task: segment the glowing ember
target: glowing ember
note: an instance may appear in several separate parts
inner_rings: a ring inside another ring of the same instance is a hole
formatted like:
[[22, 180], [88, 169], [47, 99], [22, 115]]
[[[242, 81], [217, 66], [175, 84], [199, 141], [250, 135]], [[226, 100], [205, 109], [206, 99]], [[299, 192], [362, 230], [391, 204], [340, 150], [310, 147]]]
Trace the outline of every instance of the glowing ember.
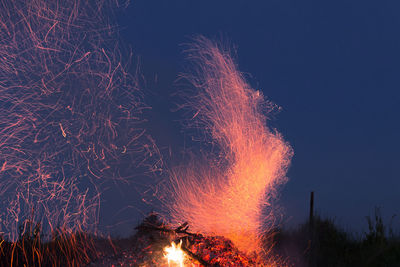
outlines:
[[185, 254], [183, 250], [181, 249], [182, 241], [182, 239], [178, 245], [177, 245], [173, 242], [172, 241], [171, 246], [169, 246], [164, 249], [165, 255], [168, 261], [169, 266], [171, 261], [173, 263], [182, 267], [184, 266]]

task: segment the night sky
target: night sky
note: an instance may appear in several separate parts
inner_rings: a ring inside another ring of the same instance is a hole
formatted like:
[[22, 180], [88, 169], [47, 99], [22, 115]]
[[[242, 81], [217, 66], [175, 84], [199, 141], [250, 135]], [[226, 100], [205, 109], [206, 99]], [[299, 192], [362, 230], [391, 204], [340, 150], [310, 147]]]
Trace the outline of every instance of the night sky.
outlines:
[[[310, 191], [315, 191], [316, 210], [323, 216], [329, 216], [346, 229], [360, 231], [367, 228], [365, 216], [372, 215], [375, 207], [380, 207], [387, 223], [394, 214], [400, 215], [400, 155], [400, 127], [399, 123], [400, 107], [400, 17], [398, 13], [400, 5], [399, 1], [290, 1], [286, 0], [234, 1], [139, 0], [131, 2], [127, 9], [117, 13], [121, 36], [127, 45], [131, 46], [144, 78], [145, 102], [153, 108], [147, 113], [148, 129], [163, 153], [167, 164], [178, 162], [184, 148], [196, 149], [202, 145], [193, 144], [181, 124], [182, 112], [174, 111], [179, 98], [174, 94], [183, 88], [177, 80], [179, 74], [185, 70], [184, 44], [189, 42], [194, 35], [199, 34], [215, 40], [222, 40], [236, 49], [238, 66], [253, 87], [262, 91], [269, 100], [283, 109], [270, 120], [269, 125], [279, 130], [294, 149], [294, 155], [288, 175], [290, 181], [282, 188], [280, 202], [284, 209], [283, 225], [292, 226], [305, 221], [308, 215], [308, 204]], [[130, 191], [115, 196], [112, 189], [104, 195], [102, 224], [116, 223], [126, 219], [129, 226], [139, 221], [150, 208], [139, 203], [138, 192]], [[131, 207], [113, 216], [116, 202], [125, 203]], [[393, 226], [397, 227], [400, 223], [400, 217], [394, 217]]]

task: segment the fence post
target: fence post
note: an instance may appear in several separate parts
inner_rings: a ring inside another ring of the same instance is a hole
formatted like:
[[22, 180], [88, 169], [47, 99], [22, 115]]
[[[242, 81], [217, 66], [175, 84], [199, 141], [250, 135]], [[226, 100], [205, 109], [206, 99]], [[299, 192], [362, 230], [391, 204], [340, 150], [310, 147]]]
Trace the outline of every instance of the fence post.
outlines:
[[316, 242], [315, 238], [314, 219], [314, 191], [311, 191], [310, 198], [310, 203], [309, 222], [309, 240], [310, 244], [309, 257], [309, 266], [311, 267], [315, 267], [317, 266], [316, 257], [316, 246], [315, 242]]
[[310, 228], [313, 228], [314, 220], [314, 191], [311, 191], [310, 198], [310, 207], [309, 220]]

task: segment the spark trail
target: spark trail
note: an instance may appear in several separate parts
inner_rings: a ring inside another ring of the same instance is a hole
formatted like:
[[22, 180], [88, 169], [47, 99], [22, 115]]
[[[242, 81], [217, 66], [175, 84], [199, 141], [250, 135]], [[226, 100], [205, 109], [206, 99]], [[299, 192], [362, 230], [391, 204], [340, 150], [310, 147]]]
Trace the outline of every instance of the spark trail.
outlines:
[[194, 74], [187, 77], [197, 90], [196, 95], [189, 103], [194, 115], [191, 123], [204, 130], [211, 138], [211, 146], [217, 146], [219, 152], [208, 156], [205, 164], [193, 163], [183, 168], [178, 168], [171, 173], [168, 209], [168, 215], [174, 223], [189, 222], [192, 230], [207, 234], [221, 235], [229, 238], [243, 251], [256, 251], [260, 249], [260, 234], [265, 230], [265, 225], [270, 225], [275, 219], [272, 206], [275, 198], [277, 187], [286, 181], [286, 173], [292, 154], [291, 148], [283, 139], [279, 133], [267, 127], [265, 111], [270, 111], [274, 105], [265, 101], [261, 93], [251, 88], [237, 68], [229, 53], [217, 44], [200, 36], [187, 52], [193, 63]]
[[138, 124], [144, 107], [136, 76], [130, 74], [132, 69], [125, 55], [121, 51], [116, 28], [112, 22], [112, 11], [117, 1], [39, 0], [0, 0], [0, 209], [0, 235], [14, 241], [18, 236], [18, 227], [28, 222], [41, 223], [44, 230], [52, 231], [58, 228], [69, 230], [94, 229], [97, 225], [101, 191], [109, 181], [129, 181], [132, 177], [130, 172], [139, 165], [149, 170], [156, 165], [146, 160], [156, 153], [156, 148]]

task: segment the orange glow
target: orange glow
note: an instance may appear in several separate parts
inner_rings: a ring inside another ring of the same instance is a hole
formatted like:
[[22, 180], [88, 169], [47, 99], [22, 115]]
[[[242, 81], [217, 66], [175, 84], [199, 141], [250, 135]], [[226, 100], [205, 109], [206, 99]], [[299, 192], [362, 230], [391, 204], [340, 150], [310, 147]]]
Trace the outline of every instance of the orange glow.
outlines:
[[177, 266], [183, 267], [184, 266], [185, 254], [183, 250], [181, 249], [182, 241], [179, 241], [181, 242], [177, 245], [173, 242], [172, 241], [171, 246], [169, 246], [164, 249], [165, 255], [168, 261], [168, 264], [170, 267], [171, 261], [174, 265], [171, 266]]
[[168, 204], [169, 214], [173, 223], [188, 222], [192, 230], [206, 234], [221, 235], [231, 239], [240, 250], [247, 252], [260, 250], [260, 232], [273, 224], [275, 216], [273, 206], [277, 187], [286, 181], [286, 173], [292, 154], [292, 149], [276, 130], [272, 130], [266, 126], [266, 114], [272, 110], [275, 105], [264, 100], [262, 93], [251, 88], [237, 68], [229, 53], [216, 44], [204, 38], [200, 37], [188, 52], [189, 56], [194, 62], [195, 75], [187, 77], [197, 89], [197, 95], [190, 104], [194, 114], [192, 122], [195, 126], [205, 130], [211, 140], [211, 145], [219, 151], [207, 157], [203, 163], [194, 162], [182, 168], [175, 169], [171, 174], [171, 187], [172, 203]]

